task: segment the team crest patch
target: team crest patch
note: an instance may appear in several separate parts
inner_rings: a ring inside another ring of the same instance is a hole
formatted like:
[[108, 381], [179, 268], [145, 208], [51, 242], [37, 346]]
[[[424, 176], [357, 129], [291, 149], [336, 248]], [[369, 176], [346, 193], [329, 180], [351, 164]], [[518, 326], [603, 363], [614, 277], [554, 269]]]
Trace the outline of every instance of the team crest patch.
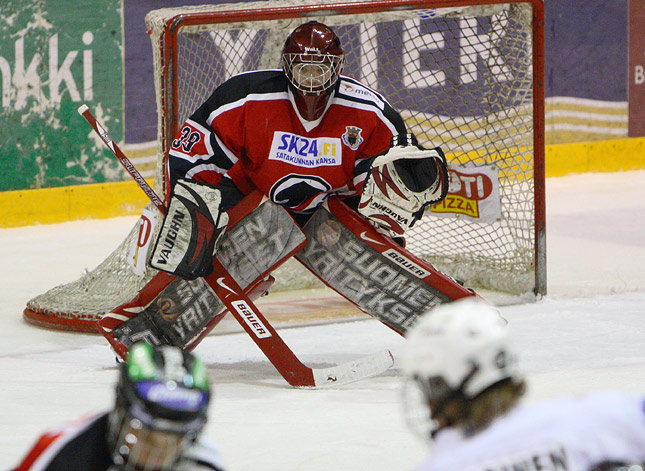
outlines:
[[342, 139], [343, 143], [353, 150], [357, 149], [363, 141], [363, 139], [361, 136], [362, 129], [354, 126], [346, 126], [346, 132], [342, 135]]

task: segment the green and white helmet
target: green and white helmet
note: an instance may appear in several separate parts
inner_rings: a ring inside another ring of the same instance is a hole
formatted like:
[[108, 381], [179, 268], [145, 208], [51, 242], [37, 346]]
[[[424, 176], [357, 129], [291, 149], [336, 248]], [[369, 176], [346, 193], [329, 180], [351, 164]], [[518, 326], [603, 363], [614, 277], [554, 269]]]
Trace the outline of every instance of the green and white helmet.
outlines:
[[116, 390], [116, 405], [109, 418], [108, 440], [115, 464], [125, 470], [159, 470], [172, 469], [186, 447], [196, 440], [206, 423], [208, 406], [210, 401], [210, 389], [206, 368], [197, 357], [176, 347], [164, 346], [156, 347], [146, 343], [137, 343], [130, 348], [126, 361], [120, 364], [120, 375]]

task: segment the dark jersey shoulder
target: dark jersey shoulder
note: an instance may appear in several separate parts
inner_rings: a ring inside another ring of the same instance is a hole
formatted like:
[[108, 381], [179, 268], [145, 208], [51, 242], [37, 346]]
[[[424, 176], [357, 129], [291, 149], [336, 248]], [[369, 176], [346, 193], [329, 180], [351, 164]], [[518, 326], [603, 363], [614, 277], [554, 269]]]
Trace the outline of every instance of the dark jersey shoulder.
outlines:
[[233, 103], [246, 97], [251, 94], [266, 94], [286, 92], [288, 86], [288, 82], [284, 73], [280, 70], [265, 70], [246, 72], [232, 77], [217, 87], [207, 101], [211, 110], [226, 104]]
[[389, 102], [383, 95], [360, 82], [348, 76], [341, 76], [337, 89], [337, 95], [339, 98], [353, 102], [360, 103], [364, 106], [373, 108], [375, 112], [381, 113], [396, 129], [399, 134], [407, 133], [405, 124], [400, 114]]
[[107, 436], [107, 428], [108, 414], [106, 413], [96, 418], [84, 429], [66, 443], [52, 460], [46, 468], [47, 471], [103, 471], [108, 470], [113, 465], [106, 438]]

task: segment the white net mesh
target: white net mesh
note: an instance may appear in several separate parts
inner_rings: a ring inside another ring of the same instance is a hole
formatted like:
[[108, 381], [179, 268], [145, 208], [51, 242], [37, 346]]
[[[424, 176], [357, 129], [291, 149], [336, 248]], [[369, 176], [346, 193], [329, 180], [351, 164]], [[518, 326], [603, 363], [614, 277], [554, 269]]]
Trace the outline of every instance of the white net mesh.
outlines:
[[[530, 2], [469, 6], [466, 0], [457, 7], [434, 9], [430, 1], [427, 8], [412, 10], [394, 9], [368, 13], [328, 14], [321, 0], [274, 1], [154, 10], [145, 18], [153, 44], [159, 125], [159, 159], [155, 185], [157, 192], [165, 195], [164, 150], [180, 124], [211, 94], [215, 87], [235, 74], [249, 70], [279, 67], [281, 49], [287, 35], [299, 24], [314, 19], [331, 26], [340, 38], [346, 55], [345, 73], [380, 91], [403, 116], [409, 129], [428, 147], [441, 146], [451, 163], [467, 166], [494, 165], [499, 172], [501, 218], [489, 223], [473, 222], [469, 218], [428, 216], [410, 230], [407, 248], [473, 288], [482, 287], [514, 293], [527, 293], [535, 289], [535, 213], [534, 188], [533, 45], [532, 8]], [[150, 276], [135, 277], [125, 262], [125, 256], [138, 230], [135, 226], [131, 235], [101, 266], [77, 282], [57, 288], [31, 301], [29, 307], [84, 318], [95, 318], [115, 306], [131, 299]], [[304, 287], [318, 282], [295, 262], [287, 264], [276, 273], [277, 288]], [[259, 8], [271, 15], [251, 11]], [[276, 19], [259, 21], [269, 15]]]

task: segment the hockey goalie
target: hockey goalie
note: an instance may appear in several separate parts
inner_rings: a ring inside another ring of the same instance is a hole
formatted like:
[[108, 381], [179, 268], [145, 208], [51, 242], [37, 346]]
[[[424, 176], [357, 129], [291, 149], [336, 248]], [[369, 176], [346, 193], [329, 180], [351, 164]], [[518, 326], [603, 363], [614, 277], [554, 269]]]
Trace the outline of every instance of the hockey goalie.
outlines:
[[[99, 322], [99, 328], [121, 357], [138, 339], [192, 349], [227, 311], [221, 298], [237, 284], [252, 299], [267, 290], [271, 282], [271, 272], [292, 255], [334, 290], [402, 335], [414, 322], [417, 316], [434, 305], [474, 294], [404, 249], [404, 232], [419, 220], [428, 206], [445, 199], [448, 183], [446, 158], [440, 148], [424, 149], [408, 131], [401, 117], [381, 94], [342, 74], [345, 55], [337, 36], [328, 26], [314, 21], [299, 26], [287, 37], [282, 52], [281, 69], [254, 71], [234, 76], [215, 89], [211, 96], [184, 122], [170, 147], [168, 172], [172, 190], [165, 217], [148, 260], [159, 272], [132, 301], [116, 308]], [[261, 322], [251, 319], [256, 337], [267, 333]]]

